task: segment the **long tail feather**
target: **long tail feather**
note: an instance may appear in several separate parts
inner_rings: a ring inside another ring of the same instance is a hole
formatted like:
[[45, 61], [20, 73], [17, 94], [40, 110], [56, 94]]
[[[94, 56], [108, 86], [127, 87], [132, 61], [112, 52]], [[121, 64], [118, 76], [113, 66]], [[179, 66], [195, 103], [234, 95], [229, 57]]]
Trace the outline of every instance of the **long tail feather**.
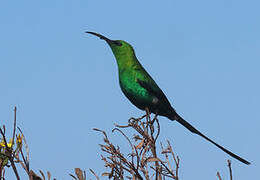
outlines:
[[181, 124], [193, 133], [194, 133], [202, 137], [216, 146], [234, 158], [248, 165], [251, 163], [246, 160], [235, 154], [223, 147], [207, 137], [199, 131], [186, 121], [180, 116], [176, 113], [173, 115], [168, 117], [169, 119], [174, 120], [175, 120]]

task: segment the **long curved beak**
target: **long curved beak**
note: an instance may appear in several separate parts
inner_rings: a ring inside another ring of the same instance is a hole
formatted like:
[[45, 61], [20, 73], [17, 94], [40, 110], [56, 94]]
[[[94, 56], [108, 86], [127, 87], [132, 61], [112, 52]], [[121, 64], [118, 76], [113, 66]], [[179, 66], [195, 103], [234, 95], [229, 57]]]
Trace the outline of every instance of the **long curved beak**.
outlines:
[[99, 37], [99, 38], [104, 40], [108, 43], [112, 42], [114, 40], [111, 40], [108, 38], [100, 34], [93, 32], [87, 31], [84, 33], [88, 33], [96, 36]]

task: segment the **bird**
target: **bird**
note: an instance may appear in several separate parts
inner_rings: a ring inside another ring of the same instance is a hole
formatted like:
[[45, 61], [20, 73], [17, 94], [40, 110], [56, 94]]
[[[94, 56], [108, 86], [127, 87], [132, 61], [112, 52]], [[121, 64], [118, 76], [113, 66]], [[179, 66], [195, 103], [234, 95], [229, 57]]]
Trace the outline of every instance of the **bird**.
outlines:
[[210, 142], [232, 157], [236, 159], [245, 164], [249, 165], [250, 162], [228, 150], [222, 146], [218, 144], [203, 134], [180, 116], [172, 106], [166, 96], [160, 88], [153, 79], [144, 68], [138, 60], [136, 56], [133, 48], [130, 44], [125, 41], [121, 40], [112, 40], [102, 35], [95, 32], [87, 31], [85, 32], [98, 37], [106, 42], [110, 47], [115, 57], [117, 63], [118, 69], [119, 81], [120, 87], [123, 93], [133, 105], [142, 110], [146, 110], [146, 107], [151, 112], [157, 115], [163, 116], [173, 121], [176, 121], [193, 133], [198, 135]]

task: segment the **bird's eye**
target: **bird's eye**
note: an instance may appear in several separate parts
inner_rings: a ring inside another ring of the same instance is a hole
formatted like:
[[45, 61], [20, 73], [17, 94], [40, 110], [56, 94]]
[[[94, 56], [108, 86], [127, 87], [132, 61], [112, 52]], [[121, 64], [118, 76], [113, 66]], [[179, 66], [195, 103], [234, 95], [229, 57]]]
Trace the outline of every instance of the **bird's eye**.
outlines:
[[122, 46], [122, 43], [119, 41], [114, 41], [114, 45], [115, 44], [118, 46]]

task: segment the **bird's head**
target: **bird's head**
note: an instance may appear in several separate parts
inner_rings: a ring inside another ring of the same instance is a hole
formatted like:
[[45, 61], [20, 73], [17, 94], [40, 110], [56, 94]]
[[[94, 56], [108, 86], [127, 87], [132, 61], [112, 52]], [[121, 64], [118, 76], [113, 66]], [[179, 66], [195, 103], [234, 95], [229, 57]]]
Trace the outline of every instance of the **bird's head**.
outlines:
[[[128, 43], [122, 40], [112, 40], [100, 34], [93, 32], [85, 32], [94, 35], [107, 42], [111, 48], [117, 60], [118, 64], [118, 65], [122, 63], [125, 64], [127, 62], [131, 61], [135, 55], [134, 51], [131, 45]], [[122, 62], [123, 61], [125, 62]]]

